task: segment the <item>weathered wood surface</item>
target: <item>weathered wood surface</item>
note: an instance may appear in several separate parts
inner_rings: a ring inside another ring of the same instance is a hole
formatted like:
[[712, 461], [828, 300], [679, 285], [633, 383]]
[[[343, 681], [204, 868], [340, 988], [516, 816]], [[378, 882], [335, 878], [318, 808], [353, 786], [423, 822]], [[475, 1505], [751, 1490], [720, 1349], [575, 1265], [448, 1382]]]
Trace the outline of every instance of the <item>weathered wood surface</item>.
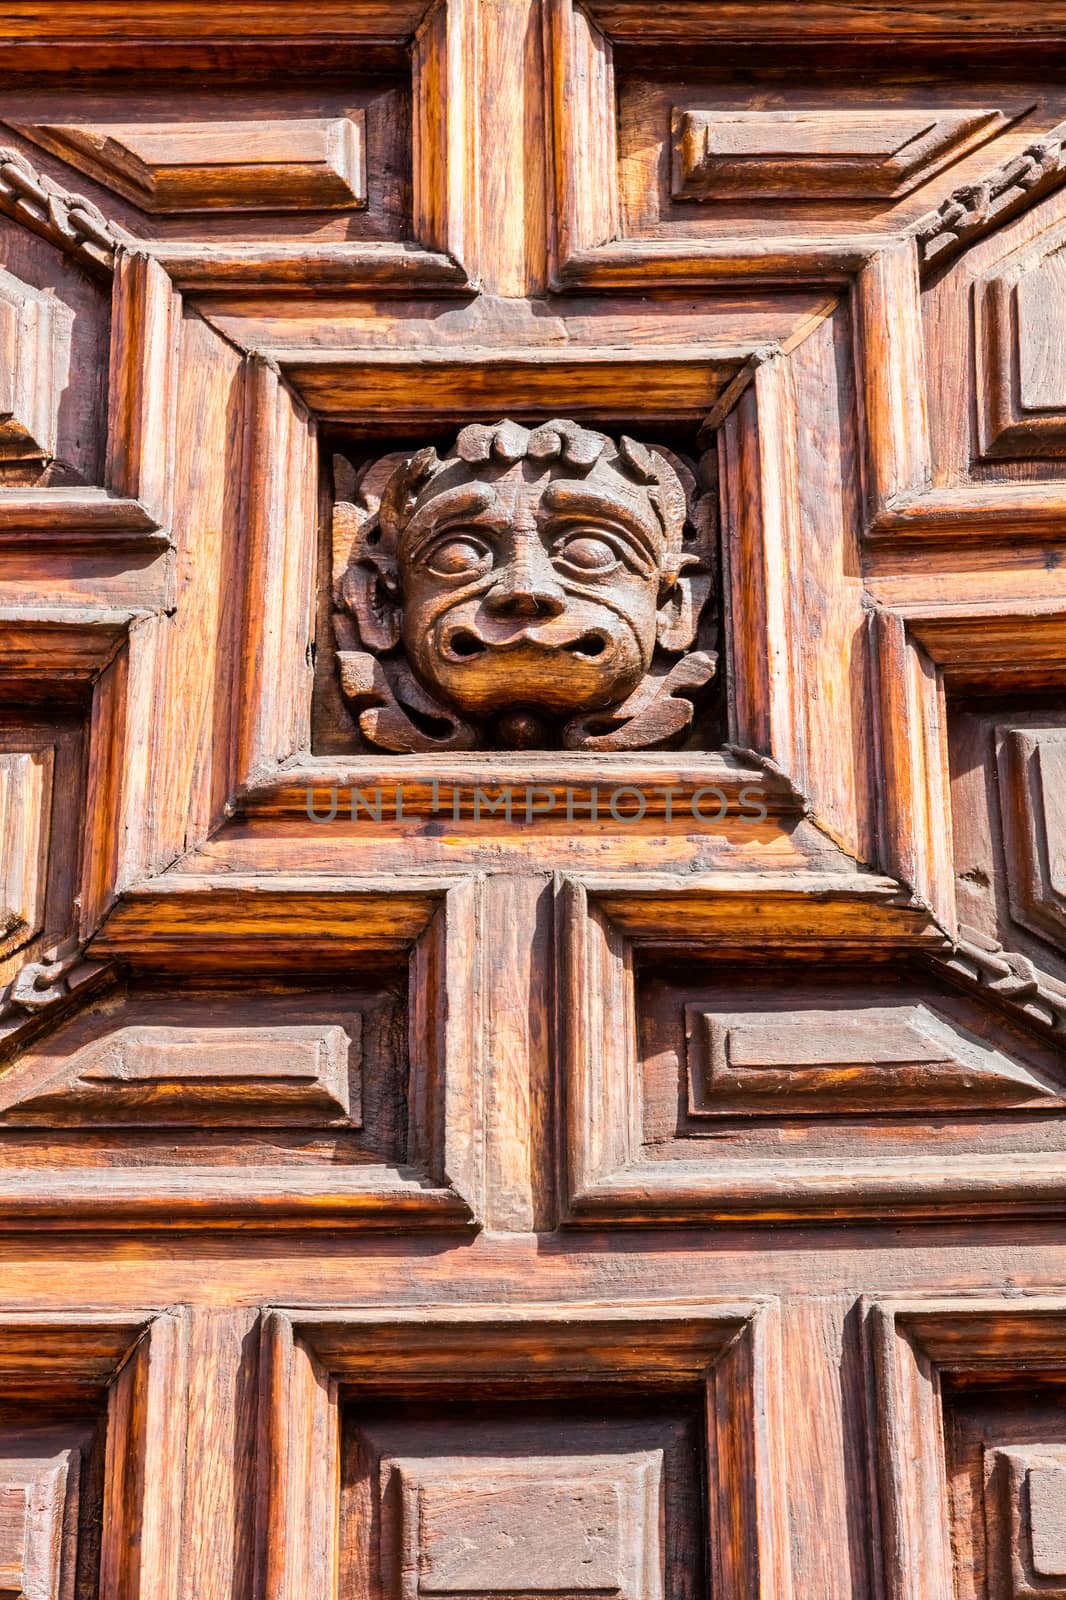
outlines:
[[[652, 5], [649, 0], [328, 0], [303, 10], [275, 0], [0, 0], [0, 1596], [30, 1600], [524, 1600], [529, 1594], [661, 1600], [1025, 1600], [1066, 1595], [1066, 726], [1065, 5], [981, 0]], [[464, 622], [458, 663], [435, 622], [448, 592]]]

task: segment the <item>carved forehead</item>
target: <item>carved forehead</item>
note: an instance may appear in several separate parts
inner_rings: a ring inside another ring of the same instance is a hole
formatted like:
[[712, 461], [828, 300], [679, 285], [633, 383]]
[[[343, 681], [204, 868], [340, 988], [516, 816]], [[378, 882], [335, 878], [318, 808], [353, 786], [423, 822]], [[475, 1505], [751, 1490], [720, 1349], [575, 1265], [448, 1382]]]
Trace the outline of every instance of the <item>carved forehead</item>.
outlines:
[[[484, 489], [499, 485], [503, 501], [511, 500], [517, 480], [535, 486], [551, 509], [622, 520], [641, 534], [669, 578], [677, 577], [686, 511], [685, 489], [665, 457], [625, 437], [616, 444], [609, 436], [559, 418], [532, 430], [507, 420], [492, 425], [475, 424], [463, 429], [451, 451], [442, 459], [433, 450], [421, 451], [393, 475], [382, 501], [382, 530], [395, 549], [407, 533], [449, 515], [463, 498], [463, 487], [475, 484]], [[475, 496], [484, 508], [499, 498], [493, 487], [492, 498]]]

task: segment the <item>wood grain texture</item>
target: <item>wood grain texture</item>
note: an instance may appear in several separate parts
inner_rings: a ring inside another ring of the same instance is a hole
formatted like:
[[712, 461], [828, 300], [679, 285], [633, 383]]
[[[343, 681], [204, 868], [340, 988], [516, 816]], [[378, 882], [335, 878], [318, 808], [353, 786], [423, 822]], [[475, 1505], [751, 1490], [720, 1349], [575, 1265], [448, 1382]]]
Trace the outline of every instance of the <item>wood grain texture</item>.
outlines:
[[238, 119], [209, 123], [122, 122], [17, 124], [18, 132], [151, 214], [210, 211], [356, 209], [366, 205], [365, 116], [261, 121]]
[[672, 119], [673, 145], [672, 194], [674, 199], [707, 200], [739, 195], [798, 200], [821, 194], [839, 199], [898, 198], [917, 186], [936, 170], [993, 134], [1004, 122], [998, 112], [855, 111], [703, 112], [674, 108]]

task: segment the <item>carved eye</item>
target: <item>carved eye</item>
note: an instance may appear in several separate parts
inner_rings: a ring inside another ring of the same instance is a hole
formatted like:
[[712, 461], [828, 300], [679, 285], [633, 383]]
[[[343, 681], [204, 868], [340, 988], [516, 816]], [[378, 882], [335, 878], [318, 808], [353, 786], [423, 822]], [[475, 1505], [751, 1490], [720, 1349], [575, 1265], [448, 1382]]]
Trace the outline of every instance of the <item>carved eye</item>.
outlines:
[[455, 537], [440, 541], [431, 551], [426, 562], [427, 569], [436, 576], [447, 578], [470, 577], [488, 569], [492, 562], [492, 553], [486, 546], [468, 537]]
[[607, 573], [619, 565], [619, 557], [613, 545], [606, 540], [590, 533], [579, 533], [563, 539], [557, 544], [553, 553], [554, 559], [563, 563], [579, 574], [588, 575], [598, 575]]

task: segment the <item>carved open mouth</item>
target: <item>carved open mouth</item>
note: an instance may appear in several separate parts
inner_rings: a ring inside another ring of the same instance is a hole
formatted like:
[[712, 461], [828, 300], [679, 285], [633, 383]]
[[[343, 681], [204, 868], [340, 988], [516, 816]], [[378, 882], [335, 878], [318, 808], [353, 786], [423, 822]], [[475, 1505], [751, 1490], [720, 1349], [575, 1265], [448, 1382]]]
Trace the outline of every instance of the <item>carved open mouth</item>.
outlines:
[[[608, 640], [602, 633], [594, 630], [587, 631], [576, 638], [559, 645], [524, 631], [508, 639], [492, 642], [491, 648], [498, 653], [521, 648], [526, 645], [535, 644], [549, 650], [554, 649], [585, 659], [591, 659], [602, 655], [607, 648]], [[469, 628], [458, 628], [445, 640], [444, 653], [455, 659], [470, 660], [490, 650], [490, 644]]]

